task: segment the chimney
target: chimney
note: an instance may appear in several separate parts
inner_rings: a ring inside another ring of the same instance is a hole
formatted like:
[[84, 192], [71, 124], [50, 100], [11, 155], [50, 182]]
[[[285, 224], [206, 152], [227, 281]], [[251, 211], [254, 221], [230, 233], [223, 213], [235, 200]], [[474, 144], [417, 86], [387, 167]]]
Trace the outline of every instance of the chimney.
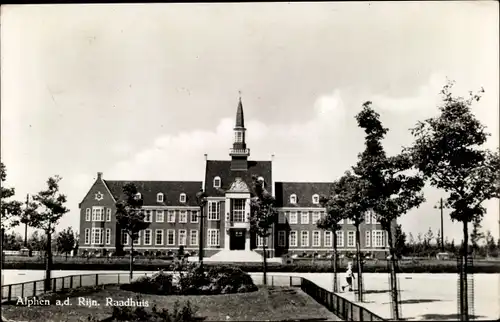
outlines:
[[101, 172], [97, 172], [97, 178], [98, 180], [102, 180], [102, 177], [103, 173]]
[[208, 155], [209, 154], [204, 154], [205, 161], [207, 161]]
[[275, 161], [274, 160], [275, 155], [273, 153], [271, 156], [271, 161]]

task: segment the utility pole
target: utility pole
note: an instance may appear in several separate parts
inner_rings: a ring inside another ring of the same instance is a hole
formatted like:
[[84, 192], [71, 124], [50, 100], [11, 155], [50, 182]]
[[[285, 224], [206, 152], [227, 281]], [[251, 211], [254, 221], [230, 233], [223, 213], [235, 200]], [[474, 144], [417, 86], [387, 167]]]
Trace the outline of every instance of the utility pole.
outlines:
[[27, 248], [27, 230], [28, 226], [27, 215], [29, 204], [29, 194], [27, 194], [26, 201], [25, 218], [25, 230], [24, 243], [24, 247]]
[[207, 196], [202, 189], [201, 191], [196, 194], [198, 204], [200, 208], [200, 216], [199, 214], [200, 221], [199, 242], [199, 260], [200, 268], [203, 269], [203, 260], [204, 254], [203, 255], [204, 248], [203, 250], [203, 246], [204, 216], [204, 209], [206, 205], [207, 201]]

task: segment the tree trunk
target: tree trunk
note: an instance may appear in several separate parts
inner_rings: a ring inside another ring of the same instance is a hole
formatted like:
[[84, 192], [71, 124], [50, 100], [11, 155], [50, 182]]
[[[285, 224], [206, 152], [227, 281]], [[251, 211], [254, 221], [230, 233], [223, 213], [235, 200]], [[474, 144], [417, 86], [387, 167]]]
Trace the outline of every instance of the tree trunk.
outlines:
[[333, 256], [332, 260], [333, 272], [333, 291], [334, 293], [338, 292], [338, 278], [337, 273], [338, 263], [337, 244], [337, 240], [336, 231], [333, 231]]
[[132, 282], [133, 276], [133, 261], [134, 245], [133, 246], [134, 241], [132, 238], [131, 246], [131, 250], [129, 259], [130, 273], [129, 271], [130, 277], [130, 282]]
[[393, 245], [391, 228], [387, 229], [388, 235], [388, 239], [390, 255], [390, 282], [391, 294], [393, 309], [393, 315], [392, 320], [400, 320], [399, 303], [399, 296], [397, 282], [396, 260], [396, 256], [395, 251]]
[[359, 225], [360, 224], [356, 225], [356, 256], [358, 275], [358, 281], [357, 279], [358, 287], [358, 291], [357, 289], [358, 295], [358, 300], [359, 302], [363, 302], [363, 295], [362, 274], [362, 263], [360, 247], [360, 236]]
[[50, 291], [51, 289], [51, 277], [52, 259], [51, 238], [50, 227], [47, 232], [46, 253], [46, 261], [45, 282], [45, 291]]
[[461, 321], [469, 321], [468, 302], [468, 280], [467, 282], [468, 265], [467, 261], [468, 257], [468, 222], [464, 220], [463, 225], [463, 231], [464, 237], [462, 251], [462, 268], [463, 272], [461, 275], [460, 287], [461, 309]]
[[266, 285], [267, 285], [267, 262], [266, 245], [267, 237], [263, 237], [263, 284]]

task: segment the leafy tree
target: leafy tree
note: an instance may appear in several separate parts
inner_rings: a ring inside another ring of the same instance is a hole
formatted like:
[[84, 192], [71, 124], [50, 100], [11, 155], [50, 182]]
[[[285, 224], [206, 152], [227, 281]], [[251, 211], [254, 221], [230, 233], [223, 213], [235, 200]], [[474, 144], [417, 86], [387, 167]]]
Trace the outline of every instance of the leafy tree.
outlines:
[[[498, 198], [500, 193], [500, 160], [498, 151], [494, 152], [480, 148], [486, 141], [489, 134], [485, 132], [485, 126], [480, 123], [472, 112], [471, 107], [473, 103], [479, 101], [484, 89], [476, 94], [470, 93], [468, 98], [453, 96], [451, 92], [454, 82], [448, 82], [441, 92], [443, 101], [443, 105], [439, 107], [440, 115], [418, 123], [411, 131], [415, 139], [414, 144], [408, 149], [412, 154], [415, 165], [434, 187], [446, 191], [448, 195], [444, 203], [445, 208], [451, 209], [450, 216], [452, 220], [461, 222], [463, 226], [463, 241], [461, 253], [464, 273], [460, 286], [461, 294], [467, 294], [467, 273], [468, 239], [469, 235], [468, 224], [475, 221], [481, 221], [486, 209], [482, 205], [484, 201], [494, 198]], [[462, 306], [461, 318], [468, 319], [468, 306], [467, 299], [464, 295]]]
[[394, 249], [396, 257], [399, 258], [406, 254], [407, 250], [406, 239], [406, 234], [403, 232], [401, 224], [398, 224], [394, 232], [394, 236], [395, 244]]
[[21, 207], [22, 203], [18, 201], [12, 200], [8, 200], [15, 195], [15, 188], [6, 188], [4, 185], [7, 176], [6, 169], [5, 165], [0, 161], [0, 178], [1, 182], [0, 189], [0, 213], [2, 233], [6, 229], [17, 225], [19, 221], [13, 220], [21, 214]]
[[46, 248], [46, 238], [44, 235], [40, 236], [38, 231], [34, 231], [28, 239], [28, 246], [31, 250], [38, 251], [44, 251]]
[[494, 238], [492, 235], [490, 230], [487, 230], [486, 233], [485, 237], [486, 245], [486, 256], [488, 257], [492, 256], [495, 257], [498, 255], [498, 251], [497, 251]]
[[441, 240], [441, 231], [442, 230], [438, 229], [437, 234], [435, 238], [436, 244], [439, 250], [441, 250], [444, 245], [442, 245]]
[[431, 240], [432, 242], [434, 238], [434, 235], [430, 226], [428, 230], [424, 236], [424, 251], [425, 251], [427, 255], [431, 255], [429, 254], [432, 248], [431, 244]]
[[66, 261], [68, 256], [68, 255], [75, 247], [76, 243], [76, 239], [75, 234], [70, 226], [65, 230], [61, 231], [58, 235], [56, 239], [57, 249], [60, 253], [62, 253], [66, 255]]
[[337, 237], [337, 232], [342, 231], [342, 227], [339, 221], [346, 219], [348, 214], [346, 211], [347, 207], [345, 203], [347, 201], [341, 197], [343, 197], [342, 191], [343, 187], [340, 181], [333, 182], [332, 191], [329, 197], [321, 196], [320, 203], [326, 210], [326, 216], [322, 217], [317, 223], [317, 227], [320, 229], [330, 231], [332, 235], [333, 254], [332, 258], [333, 274], [333, 291], [338, 293], [338, 280], [337, 276], [338, 266]]
[[50, 280], [52, 263], [52, 249], [51, 236], [55, 233], [55, 228], [63, 215], [69, 211], [64, 205], [66, 202], [66, 196], [60, 193], [59, 192], [59, 182], [63, 179], [57, 175], [47, 180], [47, 190], [44, 190], [33, 196], [33, 201], [30, 205], [30, 208], [22, 214], [22, 219], [32, 227], [43, 230], [46, 236], [46, 265], [45, 288], [46, 290], [50, 290], [51, 286]]
[[263, 240], [263, 281], [264, 285], [267, 285], [267, 253], [266, 248], [267, 244], [267, 240], [271, 233], [271, 229], [273, 225], [277, 220], [278, 212], [275, 206], [275, 198], [264, 188], [264, 181], [259, 180], [257, 176], [252, 176], [253, 188], [255, 195], [250, 201], [250, 223], [251, 231], [253, 232]]
[[144, 221], [145, 215], [142, 210], [143, 200], [134, 183], [127, 183], [122, 188], [124, 196], [124, 199], [119, 199], [116, 203], [116, 219], [119, 227], [128, 235], [131, 242], [130, 261], [130, 281], [133, 277], [133, 273], [134, 241], [138, 239], [140, 231], [141, 231], [149, 227], [150, 223]]
[[398, 300], [398, 292], [396, 274], [396, 256], [393, 235], [394, 225], [399, 217], [419, 205], [425, 200], [421, 191], [424, 185], [423, 175], [411, 173], [414, 167], [410, 153], [404, 152], [391, 157], [387, 156], [381, 143], [389, 129], [384, 128], [380, 120], [380, 116], [371, 106], [371, 102], [364, 102], [361, 112], [356, 115], [356, 119], [360, 128], [364, 129], [365, 134], [365, 149], [358, 157], [358, 163], [353, 168], [356, 175], [362, 180], [367, 201], [387, 234], [391, 261], [391, 291], [393, 303], [393, 318], [399, 319]]
[[[363, 300], [362, 266], [360, 246], [360, 225], [365, 221], [365, 214], [369, 208], [369, 204], [367, 202], [366, 194], [363, 181], [360, 178], [349, 171], [348, 171], [336, 182], [336, 199], [339, 204], [343, 205], [344, 210], [343, 210], [345, 218], [350, 219], [355, 227], [356, 233], [356, 264], [358, 272], [358, 280], [357, 278], [358, 286], [358, 300], [362, 302]], [[335, 235], [333, 239], [337, 239]]]
[[6, 250], [18, 251], [22, 248], [23, 244], [23, 239], [21, 235], [14, 232], [13, 232], [5, 234], [3, 242], [3, 249]]

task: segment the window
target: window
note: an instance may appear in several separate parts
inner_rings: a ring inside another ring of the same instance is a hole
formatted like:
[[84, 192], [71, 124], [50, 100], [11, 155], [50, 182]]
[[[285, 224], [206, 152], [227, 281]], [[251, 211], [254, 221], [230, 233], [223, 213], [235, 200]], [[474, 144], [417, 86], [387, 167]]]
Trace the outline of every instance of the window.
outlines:
[[178, 234], [179, 242], [178, 240], [179, 246], [186, 246], [187, 240], [187, 231], [183, 229], [181, 230], [179, 230], [179, 236]]
[[324, 234], [324, 247], [332, 247], [332, 232], [330, 231], [325, 231]]
[[88, 228], [86, 229], [85, 230], [85, 234], [84, 238], [85, 236], [84, 244], [90, 244], [90, 229]]
[[168, 229], [167, 232], [167, 245], [175, 245], [175, 230], [171, 229]]
[[216, 176], [213, 180], [213, 187], [216, 188], [220, 188], [221, 186], [221, 178], [217, 176], [217, 178]]
[[129, 235], [128, 235], [126, 230], [122, 229], [121, 232], [121, 244], [124, 245], [128, 245], [128, 239]]
[[208, 229], [208, 238], [207, 242], [208, 246], [219, 246], [220, 233], [218, 229]]
[[264, 238], [260, 236], [257, 236], [257, 245], [258, 247], [262, 247], [264, 244], [264, 240], [267, 247], [267, 238]]
[[290, 195], [290, 204], [296, 204], [297, 202], [297, 196], [295, 194], [291, 194], [293, 195]]
[[92, 210], [92, 221], [104, 221], [104, 208], [102, 207], [93, 207]]
[[155, 237], [155, 244], [158, 245], [163, 245], [163, 229], [157, 229], [155, 232], [156, 236]]
[[156, 213], [156, 222], [164, 222], [164, 211], [162, 210], [157, 210]]
[[372, 216], [370, 211], [367, 211], [365, 214], [365, 218], [364, 220], [366, 224], [370, 224], [371, 222], [371, 218]]
[[190, 218], [191, 223], [198, 223], [198, 211], [194, 210], [195, 211], [191, 211], [191, 220]]
[[310, 246], [309, 245], [309, 231], [301, 231], [301, 246], [306, 247]]
[[240, 131], [236, 131], [235, 134], [235, 141], [236, 143], [240, 143], [243, 142], [243, 133]]
[[281, 247], [285, 247], [286, 233], [286, 231], [281, 230], [279, 231], [278, 232], [278, 246]]
[[198, 234], [198, 230], [190, 230], [190, 245], [192, 246], [196, 246], [198, 245], [198, 241], [199, 237]]
[[355, 232], [353, 231], [348, 231], [347, 240], [347, 247], [354, 247], [355, 245]]
[[365, 246], [367, 247], [371, 247], [371, 236], [370, 231], [365, 231]]
[[167, 221], [167, 222], [171, 223], [175, 223], [175, 211], [173, 210], [168, 210]]
[[292, 224], [296, 224], [298, 223], [298, 219], [297, 212], [290, 212], [290, 219], [289, 223]]
[[152, 230], [150, 229], [146, 229], [144, 232], [144, 245], [151, 245], [152, 243], [151, 234], [152, 236]]
[[378, 222], [376, 214], [373, 212], [371, 212], [372, 216], [372, 224], [379, 224], [379, 222]]
[[111, 244], [111, 229], [109, 228], [107, 228], [106, 231], [105, 243], [108, 245]]
[[144, 219], [145, 222], [152, 222], [152, 211], [150, 210], [145, 210], [145, 214]]
[[208, 204], [208, 220], [220, 220], [220, 203], [217, 201], [209, 201]]
[[84, 220], [89, 221], [91, 220], [91, 210], [92, 209], [88, 208], [86, 210], [86, 218], [85, 216], [86, 219]]
[[107, 222], [111, 221], [111, 208], [107, 208], [106, 211], [106, 221], [109, 221]]
[[92, 244], [102, 244], [102, 228], [92, 228]]
[[235, 222], [244, 222], [245, 220], [244, 211], [245, 213], [245, 199], [232, 199], [232, 212], [233, 216], [232, 220]]
[[278, 217], [278, 223], [282, 224], [286, 223], [286, 218], [285, 213], [281, 212], [279, 212]]
[[186, 195], [185, 193], [181, 193], [180, 196], [179, 200], [181, 203], [185, 203], [186, 201]]
[[386, 245], [385, 238], [385, 231], [381, 230], [373, 230], [372, 233], [372, 247], [383, 247]]
[[313, 237], [312, 246], [315, 247], [319, 247], [320, 245], [320, 231], [313, 231]]
[[297, 245], [297, 231], [290, 231], [289, 238], [289, 245], [292, 247], [296, 247]]
[[342, 231], [338, 231], [336, 232], [337, 236], [337, 247], [344, 247], [344, 232]]
[[179, 223], [187, 223], [187, 211], [183, 210], [181, 210], [179, 214]]
[[139, 231], [136, 238], [134, 238], [133, 245], [140, 245], [141, 232]]
[[309, 224], [309, 212], [302, 212], [301, 215], [301, 224]]
[[319, 195], [315, 194], [312, 196], [312, 200], [313, 204], [319, 204]]
[[315, 224], [320, 220], [321, 216], [320, 217], [320, 212], [315, 212], [317, 211], [313, 212], [312, 219], [312, 223]]
[[157, 202], [163, 202], [164, 200], [164, 194], [162, 193], [158, 193], [157, 196]]

